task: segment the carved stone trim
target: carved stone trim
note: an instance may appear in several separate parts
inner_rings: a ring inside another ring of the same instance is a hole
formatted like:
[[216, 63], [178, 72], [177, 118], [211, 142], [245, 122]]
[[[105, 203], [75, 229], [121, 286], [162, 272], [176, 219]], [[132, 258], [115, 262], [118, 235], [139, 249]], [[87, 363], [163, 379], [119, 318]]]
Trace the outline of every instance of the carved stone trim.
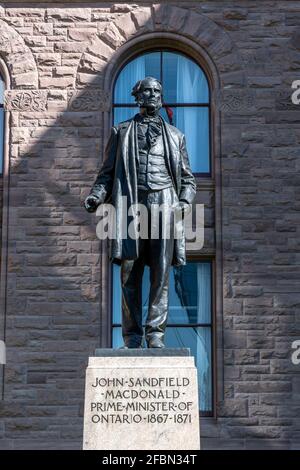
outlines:
[[36, 91], [38, 90], [6, 90], [5, 93], [5, 97], [4, 106], [6, 110], [11, 111], [44, 111], [46, 108], [48, 91], [46, 90]]
[[229, 114], [244, 114], [248, 112], [252, 112], [255, 108], [255, 93], [248, 89], [241, 89], [237, 90], [231, 89], [229, 90], [221, 90], [218, 94], [216, 98], [216, 107], [224, 113]]
[[60, 106], [60, 110], [63, 106], [67, 110], [75, 112], [88, 111], [109, 111], [111, 106], [110, 94], [101, 89], [85, 90], [69, 90], [67, 95], [68, 99], [67, 103], [62, 101], [61, 94], [57, 94], [58, 89], [54, 89], [57, 95], [57, 99], [55, 99], [55, 93], [51, 90], [9, 90], [5, 91], [5, 95], [4, 106], [6, 111], [35, 112], [40, 112], [48, 109], [48, 105], [51, 101], [51, 109], [55, 108], [55, 102]]
[[68, 109], [71, 111], [109, 111], [111, 104], [110, 94], [100, 89], [88, 90], [68, 90]]

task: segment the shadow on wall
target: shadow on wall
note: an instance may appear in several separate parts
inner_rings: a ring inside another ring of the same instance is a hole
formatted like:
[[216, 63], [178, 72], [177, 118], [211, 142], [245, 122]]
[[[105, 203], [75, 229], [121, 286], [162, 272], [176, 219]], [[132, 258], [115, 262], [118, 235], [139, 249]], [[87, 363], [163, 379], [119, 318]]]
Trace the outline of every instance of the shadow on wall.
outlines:
[[10, 148], [9, 205], [6, 329], [7, 363], [4, 376], [4, 401], [0, 403], [0, 418], [5, 417], [5, 430], [0, 447], [18, 449], [80, 449], [82, 443], [84, 376], [88, 358], [99, 345], [101, 330], [101, 311], [100, 243], [95, 234], [96, 217], [85, 212], [82, 203], [94, 180], [101, 161], [103, 113], [93, 105], [91, 111], [87, 110], [91, 101], [90, 95], [72, 100], [68, 91], [58, 89], [49, 91], [44, 90], [36, 95], [19, 90], [14, 96], [13, 111], [10, 122]]
[[[100, 243], [95, 234], [95, 217], [88, 214], [82, 206], [82, 202], [93, 180], [98, 167], [101, 141], [101, 116], [99, 112], [63, 112], [57, 117], [56, 113], [21, 111], [17, 123], [11, 122], [12, 152], [18, 148], [18, 156], [11, 161], [9, 200], [9, 235], [6, 328], [7, 364], [5, 371], [5, 396], [14, 402], [14, 420], [6, 425], [7, 437], [24, 438], [24, 431], [28, 427], [28, 439], [59, 439], [61, 435], [60, 425], [64, 430], [66, 440], [81, 439], [81, 402], [83, 398], [84, 372], [88, 358], [99, 344], [101, 321], [99, 304], [100, 290]], [[56, 416], [57, 423], [50, 432], [49, 418]], [[28, 411], [17, 404], [24, 402], [33, 411]], [[38, 406], [46, 405], [46, 410], [41, 409], [39, 418]], [[26, 425], [21, 425], [25, 416]]]
[[[101, 330], [101, 288], [105, 288], [101, 282], [100, 252], [101, 244], [95, 235], [96, 218], [83, 209], [83, 202], [95, 178], [101, 163], [103, 144], [103, 78], [107, 65], [90, 51], [82, 57], [76, 85], [79, 91], [65, 89], [17, 90], [14, 81], [7, 95], [8, 108], [11, 112], [9, 155], [10, 159], [7, 287], [6, 300], [6, 331], [7, 363], [4, 376], [4, 400], [0, 404], [0, 416], [5, 418], [5, 430], [0, 447], [19, 449], [79, 449], [82, 444], [82, 424], [84, 389], [84, 375], [87, 359], [99, 345]], [[107, 48], [113, 53], [117, 45], [107, 44]], [[89, 64], [90, 56], [99, 67]], [[88, 68], [88, 83], [84, 82]], [[97, 39], [92, 46], [97, 49]]]

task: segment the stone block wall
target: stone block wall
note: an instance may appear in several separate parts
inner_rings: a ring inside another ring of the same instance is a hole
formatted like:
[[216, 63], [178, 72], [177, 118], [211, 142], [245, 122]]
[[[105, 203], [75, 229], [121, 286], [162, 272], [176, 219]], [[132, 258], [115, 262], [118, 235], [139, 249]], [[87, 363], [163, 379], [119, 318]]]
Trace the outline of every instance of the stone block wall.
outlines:
[[[197, 2], [91, 3], [79, 2], [64, 4], [3, 2], [0, 6], [0, 55], [7, 65], [11, 79], [11, 88], [6, 94], [6, 108], [10, 116], [9, 224], [7, 228], [9, 242], [6, 276], [7, 285], [2, 314], [6, 319], [7, 364], [4, 376], [4, 400], [0, 402], [0, 449], [80, 449], [82, 442], [82, 418], [85, 366], [95, 347], [109, 345], [105, 318], [107, 279], [103, 277], [103, 255], [95, 231], [95, 218], [86, 213], [81, 206], [99, 166], [110, 117], [111, 89], [108, 78], [127, 42], [169, 33], [178, 41], [185, 40], [204, 51], [212, 61], [219, 84], [213, 96], [218, 125], [214, 130], [216, 167], [218, 174], [210, 185], [198, 180], [200, 201], [219, 200], [219, 210], [209, 224], [217, 243], [223, 282], [218, 284], [223, 308], [217, 312], [216, 334], [223, 335], [222, 352], [217, 371], [217, 417], [202, 419], [201, 432], [203, 448], [299, 448], [300, 394], [299, 368], [291, 363], [291, 342], [300, 337], [299, 324], [299, 180], [300, 108], [291, 103], [291, 82], [300, 78], [300, 48], [299, 43], [300, 3], [296, 1], [207, 1]], [[215, 249], [211, 238], [206, 249], [210, 252]]]

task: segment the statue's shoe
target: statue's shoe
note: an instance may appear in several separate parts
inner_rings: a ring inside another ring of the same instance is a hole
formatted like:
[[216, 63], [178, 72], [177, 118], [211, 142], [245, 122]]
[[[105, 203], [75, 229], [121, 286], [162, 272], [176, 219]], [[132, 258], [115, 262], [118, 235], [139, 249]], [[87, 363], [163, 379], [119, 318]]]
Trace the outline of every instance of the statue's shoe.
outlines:
[[154, 337], [154, 338], [149, 339], [147, 342], [148, 348], [164, 348], [165, 346], [162, 340]]
[[142, 349], [142, 347], [143, 346], [134, 344], [128, 343], [130, 344], [127, 344], [121, 347], [120, 349]]

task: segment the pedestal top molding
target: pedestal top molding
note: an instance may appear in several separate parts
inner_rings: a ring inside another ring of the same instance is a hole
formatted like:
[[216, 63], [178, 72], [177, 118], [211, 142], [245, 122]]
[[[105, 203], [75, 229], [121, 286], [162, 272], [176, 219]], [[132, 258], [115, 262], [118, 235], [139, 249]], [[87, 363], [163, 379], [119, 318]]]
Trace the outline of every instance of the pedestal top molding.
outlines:
[[124, 348], [117, 349], [109, 349], [95, 349], [95, 357], [158, 357], [168, 357], [187, 356], [191, 356], [190, 348], [150, 348], [146, 349], [142, 348], [138, 349], [122, 349]]

